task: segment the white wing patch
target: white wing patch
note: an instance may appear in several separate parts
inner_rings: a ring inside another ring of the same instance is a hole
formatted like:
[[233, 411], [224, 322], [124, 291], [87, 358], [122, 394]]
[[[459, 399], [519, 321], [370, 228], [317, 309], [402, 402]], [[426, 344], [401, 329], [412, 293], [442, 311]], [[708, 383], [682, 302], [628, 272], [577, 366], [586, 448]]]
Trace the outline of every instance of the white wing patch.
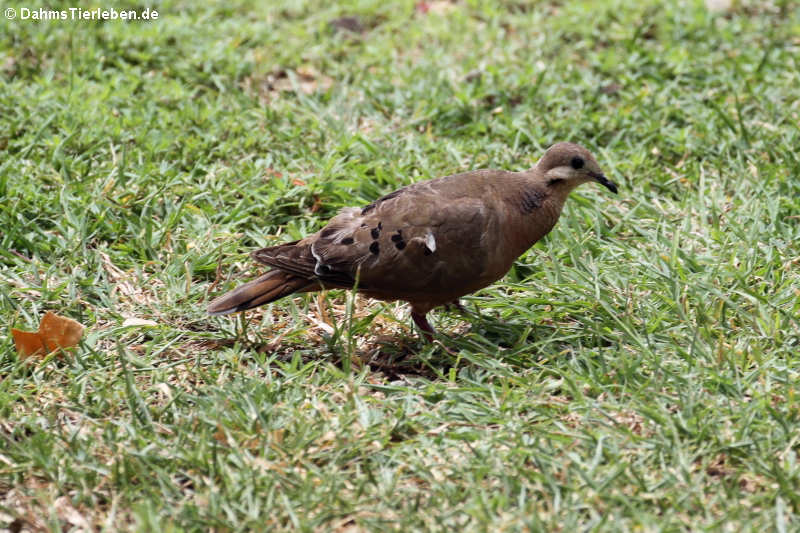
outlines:
[[432, 232], [429, 230], [425, 238], [425, 245], [431, 253], [435, 252], [436, 250], [436, 243], [435, 238]]

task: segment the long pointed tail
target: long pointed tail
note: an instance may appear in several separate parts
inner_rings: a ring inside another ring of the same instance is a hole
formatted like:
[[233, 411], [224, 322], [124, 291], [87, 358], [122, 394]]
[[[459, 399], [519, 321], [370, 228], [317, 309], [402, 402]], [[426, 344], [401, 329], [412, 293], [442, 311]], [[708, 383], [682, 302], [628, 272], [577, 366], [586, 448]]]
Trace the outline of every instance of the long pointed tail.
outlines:
[[207, 312], [211, 315], [220, 315], [233, 313], [253, 308], [276, 300], [295, 292], [311, 288], [313, 284], [306, 279], [275, 269], [213, 300], [207, 307]]

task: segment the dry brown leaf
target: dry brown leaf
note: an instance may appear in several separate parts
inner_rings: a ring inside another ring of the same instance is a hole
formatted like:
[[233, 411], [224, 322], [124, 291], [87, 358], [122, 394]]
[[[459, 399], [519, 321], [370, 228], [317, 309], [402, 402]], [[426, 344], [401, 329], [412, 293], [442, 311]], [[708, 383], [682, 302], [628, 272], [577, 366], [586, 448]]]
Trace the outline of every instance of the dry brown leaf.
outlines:
[[12, 336], [14, 340], [16, 348], [19, 354], [24, 358], [28, 357], [35, 354], [43, 353], [45, 350], [44, 346], [38, 332], [31, 332], [18, 330], [12, 328]]
[[27, 332], [12, 328], [12, 335], [17, 350], [22, 358], [34, 356], [42, 357], [55, 350], [69, 348], [77, 345], [82, 335], [84, 327], [75, 320], [57, 315], [51, 312], [47, 312], [42, 319], [37, 332]]

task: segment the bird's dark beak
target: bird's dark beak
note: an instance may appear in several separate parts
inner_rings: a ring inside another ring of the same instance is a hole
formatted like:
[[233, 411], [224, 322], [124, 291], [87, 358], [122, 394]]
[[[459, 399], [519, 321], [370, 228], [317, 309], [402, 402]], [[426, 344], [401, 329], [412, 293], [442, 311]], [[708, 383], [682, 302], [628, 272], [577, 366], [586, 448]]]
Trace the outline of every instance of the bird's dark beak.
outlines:
[[608, 179], [606, 176], [601, 173], [591, 173], [592, 178], [593, 178], [599, 183], [606, 187], [615, 194], [618, 193], [618, 188], [616, 184]]

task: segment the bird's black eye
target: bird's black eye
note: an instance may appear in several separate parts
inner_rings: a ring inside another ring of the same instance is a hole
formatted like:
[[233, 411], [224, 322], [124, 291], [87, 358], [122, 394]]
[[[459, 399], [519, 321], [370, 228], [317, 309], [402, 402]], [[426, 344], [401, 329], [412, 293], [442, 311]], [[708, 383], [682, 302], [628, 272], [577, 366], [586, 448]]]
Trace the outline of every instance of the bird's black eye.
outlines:
[[571, 165], [573, 169], [581, 169], [584, 165], [584, 161], [581, 157], [577, 156], [576, 156], [571, 159]]

